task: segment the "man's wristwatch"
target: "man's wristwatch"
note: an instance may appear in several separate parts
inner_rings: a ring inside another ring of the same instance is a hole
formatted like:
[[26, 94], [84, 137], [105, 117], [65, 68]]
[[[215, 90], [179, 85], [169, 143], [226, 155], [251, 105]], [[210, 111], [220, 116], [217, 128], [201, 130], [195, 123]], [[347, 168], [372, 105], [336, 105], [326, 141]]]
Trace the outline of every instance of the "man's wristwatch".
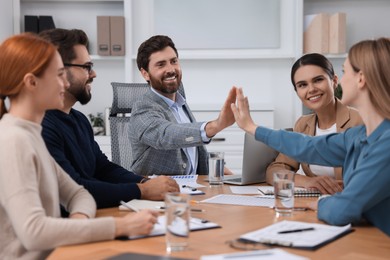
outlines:
[[151, 179], [147, 177], [143, 177], [145, 178], [141, 179], [140, 183], [142, 184], [148, 181], [149, 180]]

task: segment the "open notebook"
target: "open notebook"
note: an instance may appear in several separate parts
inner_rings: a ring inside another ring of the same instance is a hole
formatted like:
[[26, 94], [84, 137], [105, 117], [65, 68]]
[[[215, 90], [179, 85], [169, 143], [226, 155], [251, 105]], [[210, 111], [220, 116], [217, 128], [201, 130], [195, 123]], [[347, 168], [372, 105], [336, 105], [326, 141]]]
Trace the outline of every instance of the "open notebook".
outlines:
[[[297, 197], [316, 197], [321, 196], [321, 194], [318, 190], [314, 189], [308, 189], [300, 187], [295, 187], [294, 190], [294, 196]], [[272, 186], [259, 186], [258, 188], [259, 192], [263, 195], [274, 195], [274, 187]]]

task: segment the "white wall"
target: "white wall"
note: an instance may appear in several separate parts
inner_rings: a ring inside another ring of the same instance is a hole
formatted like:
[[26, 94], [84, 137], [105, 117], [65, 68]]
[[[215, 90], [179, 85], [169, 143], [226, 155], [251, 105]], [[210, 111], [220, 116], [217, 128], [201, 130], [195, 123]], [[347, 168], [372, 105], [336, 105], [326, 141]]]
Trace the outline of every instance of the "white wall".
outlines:
[[10, 0], [2, 0], [0, 4], [0, 42], [1, 42], [13, 34], [13, 2]]
[[[274, 108], [275, 118], [275, 128], [291, 127], [301, 111], [301, 105], [290, 83], [290, 68], [295, 59], [301, 56], [302, 50], [302, 19], [305, 14], [324, 12], [332, 13], [339, 12], [347, 12], [347, 48], [359, 40], [381, 36], [390, 36], [390, 31], [388, 25], [390, 21], [390, 5], [388, 0], [281, 0], [281, 7], [280, 24], [281, 28], [280, 35], [281, 44], [280, 48], [268, 49], [255, 57], [238, 52], [217, 52], [211, 55], [196, 51], [192, 53], [182, 49], [178, 46], [180, 58], [183, 69], [183, 80], [186, 90], [188, 102], [193, 105], [222, 104], [231, 85], [242, 86], [252, 104], [268, 104]], [[148, 38], [156, 32], [155, 17], [156, 0], [90, 1], [48, 1], [33, 0], [30, 2], [22, 1], [22, 7], [14, 12], [17, 18], [13, 21], [14, 3], [19, 3], [19, 0], [0, 0], [0, 40], [16, 32], [21, 26], [24, 14], [53, 15], [57, 27], [68, 28], [80, 28], [86, 30], [91, 40], [92, 46], [92, 55], [96, 53], [96, 15], [124, 15], [126, 19], [126, 44], [127, 54], [124, 59], [102, 59], [94, 55], [95, 69], [98, 76], [94, 81], [92, 91], [93, 97], [91, 102], [84, 106], [78, 105], [74, 106], [86, 114], [102, 112], [112, 104], [112, 89], [110, 85], [111, 81], [128, 82], [144, 82], [135, 65], [136, 49], [142, 41]], [[337, 73], [341, 75], [341, 65], [344, 58], [337, 57], [331, 59], [336, 66]], [[219, 19], [218, 13], [226, 10], [224, 4], [232, 0], [222, 0], [221, 9], [215, 13], [215, 19]], [[172, 21], [180, 23], [175, 15], [174, 3], [172, 11], [167, 14]], [[250, 24], [241, 28], [255, 33], [256, 25]], [[236, 16], [231, 19], [240, 19], [238, 11]], [[269, 33], [263, 33], [262, 37], [267, 37]], [[192, 33], [184, 31], [184, 36]], [[173, 0], [166, 1], [173, 4]], [[174, 42], [180, 43], [181, 39]], [[202, 19], [202, 15], [197, 18]]]

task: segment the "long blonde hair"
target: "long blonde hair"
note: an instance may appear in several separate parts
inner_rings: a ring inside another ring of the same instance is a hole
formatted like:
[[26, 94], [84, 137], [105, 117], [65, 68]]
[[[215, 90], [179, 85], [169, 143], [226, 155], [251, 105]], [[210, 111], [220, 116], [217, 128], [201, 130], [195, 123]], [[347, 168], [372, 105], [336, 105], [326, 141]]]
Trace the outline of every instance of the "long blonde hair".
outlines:
[[380, 115], [384, 116], [386, 119], [390, 119], [390, 38], [380, 38], [375, 40], [367, 40], [359, 42], [351, 47], [348, 54], [349, 61], [355, 72], [361, 71], [365, 77], [366, 81], [366, 85], [369, 92], [369, 98], [373, 105]]
[[38, 77], [41, 76], [48, 66], [56, 51], [56, 48], [49, 42], [36, 35], [29, 33], [18, 34], [5, 40], [0, 46], [0, 119], [7, 110], [5, 104], [5, 98], [18, 95], [22, 88], [24, 83], [23, 82], [24, 77], [27, 73], [31, 73]]

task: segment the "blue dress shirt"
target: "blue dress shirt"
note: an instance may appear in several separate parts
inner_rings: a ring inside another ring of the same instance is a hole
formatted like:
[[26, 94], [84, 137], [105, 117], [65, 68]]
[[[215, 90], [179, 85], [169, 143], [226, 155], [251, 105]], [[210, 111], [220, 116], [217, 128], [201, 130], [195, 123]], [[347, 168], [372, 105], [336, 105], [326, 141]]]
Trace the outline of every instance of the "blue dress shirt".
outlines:
[[[184, 110], [183, 107], [186, 101], [184, 97], [178, 92], [176, 94], [176, 102], [162, 95], [156, 91], [152, 87], [151, 89], [152, 91], [166, 102], [176, 119], [178, 123], [191, 123], [190, 119]], [[197, 169], [198, 156], [196, 146], [192, 147], [182, 148], [190, 162], [191, 162], [191, 166], [186, 174], [196, 174]], [[202, 124], [200, 129], [203, 142], [208, 142], [211, 140], [207, 136], [205, 132], [205, 128], [206, 122]]]

